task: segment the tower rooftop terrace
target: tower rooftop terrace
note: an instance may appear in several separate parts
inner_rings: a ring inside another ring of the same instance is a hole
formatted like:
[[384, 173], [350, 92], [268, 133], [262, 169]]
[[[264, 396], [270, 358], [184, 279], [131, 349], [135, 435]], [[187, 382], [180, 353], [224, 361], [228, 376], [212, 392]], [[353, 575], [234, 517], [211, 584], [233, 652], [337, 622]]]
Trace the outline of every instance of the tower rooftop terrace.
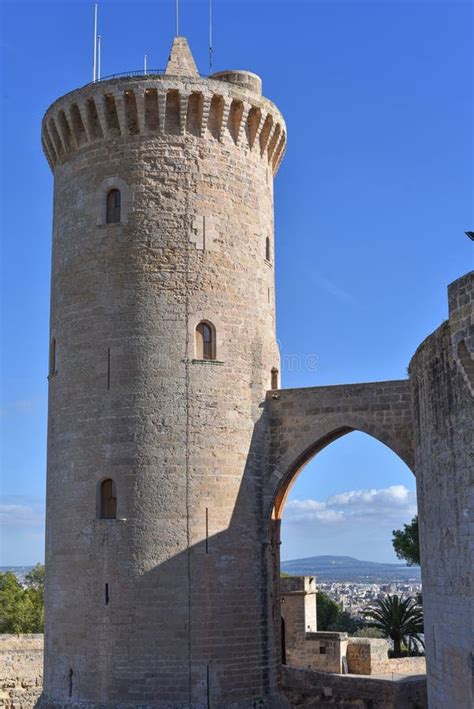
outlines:
[[283, 157], [286, 145], [286, 125], [279, 111], [273, 103], [262, 96], [262, 81], [256, 74], [242, 70], [228, 70], [215, 73], [206, 77], [199, 74], [185, 38], [178, 37], [174, 40], [166, 70], [131, 71], [109, 76], [67, 93], [52, 104], [45, 114], [42, 125], [42, 141], [44, 152], [52, 169], [68, 160], [69, 156], [93, 143], [105, 140], [165, 134], [204, 136], [208, 135], [220, 142], [229, 142], [252, 151], [259, 151], [262, 158], [267, 159], [274, 175]]

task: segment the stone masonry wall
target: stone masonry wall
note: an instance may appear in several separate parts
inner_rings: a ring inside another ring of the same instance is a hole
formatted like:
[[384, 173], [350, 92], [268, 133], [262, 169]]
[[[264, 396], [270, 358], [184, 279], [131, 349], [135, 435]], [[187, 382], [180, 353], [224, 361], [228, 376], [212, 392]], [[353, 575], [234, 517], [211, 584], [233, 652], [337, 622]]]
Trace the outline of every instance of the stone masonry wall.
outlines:
[[372, 674], [389, 674], [393, 673], [395, 675], [426, 675], [426, 661], [425, 657], [403, 657], [401, 658], [386, 658], [376, 662], [373, 666]]
[[474, 461], [472, 453], [474, 449], [474, 400], [470, 385], [470, 370], [474, 325], [474, 274], [470, 273], [449, 286], [450, 318], [421, 344], [411, 361], [409, 371], [413, 395], [416, 450], [416, 466], [425, 631], [426, 660], [430, 709], [456, 709], [473, 706], [474, 700], [474, 660], [472, 640], [474, 636], [473, 598], [474, 594], [474, 541], [472, 537]]
[[320, 631], [315, 633], [308, 633], [305, 638], [304, 643], [300, 644], [297, 660], [291, 664], [295, 666], [320, 670], [326, 672], [339, 673], [343, 673], [343, 659], [346, 654], [347, 643], [346, 634], [342, 633], [324, 631]]
[[353, 674], [364, 674], [368, 675], [377, 673], [380, 665], [388, 660], [388, 640], [381, 639], [350, 638], [346, 653], [349, 672]]
[[341, 707], [341, 709], [426, 709], [427, 705], [426, 696], [426, 678], [414, 678], [400, 679], [395, 681], [357, 676], [327, 674], [319, 671], [284, 667], [282, 674], [282, 685], [291, 707], [316, 707], [320, 709], [329, 709], [333, 707]]
[[354, 674], [372, 675], [391, 674], [403, 675], [406, 674], [425, 674], [426, 670], [426, 663], [424, 657], [412, 657], [394, 658], [390, 659], [388, 656], [388, 641], [384, 639], [380, 639], [350, 638], [347, 647], [347, 660], [349, 673]]
[[43, 635], [0, 635], [0, 706], [9, 709], [33, 709], [41, 693], [43, 682]]

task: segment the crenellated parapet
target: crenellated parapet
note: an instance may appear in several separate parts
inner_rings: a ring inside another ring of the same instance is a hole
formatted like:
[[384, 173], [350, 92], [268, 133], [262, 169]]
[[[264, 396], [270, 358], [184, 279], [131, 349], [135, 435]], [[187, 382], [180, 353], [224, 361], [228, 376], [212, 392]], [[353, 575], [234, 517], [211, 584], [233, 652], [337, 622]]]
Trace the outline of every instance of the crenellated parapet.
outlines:
[[269, 164], [274, 175], [284, 155], [286, 144], [286, 126], [281, 114], [272, 102], [261, 96], [261, 83], [259, 77], [248, 72], [227, 71], [206, 78], [175, 76], [167, 74], [124, 77], [96, 82], [69, 93], [54, 102], [45, 114], [42, 125], [42, 145], [52, 171], [75, 153], [97, 142], [134, 137], [191, 136], [197, 139], [213, 140], [258, 155]]

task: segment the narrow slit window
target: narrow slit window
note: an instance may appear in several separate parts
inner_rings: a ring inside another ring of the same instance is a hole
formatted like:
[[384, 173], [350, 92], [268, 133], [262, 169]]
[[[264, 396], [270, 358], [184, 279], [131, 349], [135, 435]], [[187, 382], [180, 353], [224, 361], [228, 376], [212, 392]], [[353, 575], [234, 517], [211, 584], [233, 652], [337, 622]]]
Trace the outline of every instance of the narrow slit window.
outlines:
[[50, 345], [50, 351], [49, 372], [50, 376], [54, 375], [56, 372], [56, 339], [52, 337]]
[[117, 513], [117, 498], [115, 482], [111, 479], [104, 479], [100, 485], [100, 512], [99, 517], [102, 519], [116, 519]]
[[271, 260], [271, 251], [270, 238], [268, 237], [266, 237], [265, 244], [265, 259], [270, 262]]
[[116, 223], [120, 223], [121, 219], [121, 194], [119, 189], [113, 189], [108, 192], [106, 200], [106, 223], [109, 224]]
[[272, 368], [271, 373], [271, 389], [273, 390], [278, 389], [279, 370], [276, 368]]
[[216, 359], [215, 332], [213, 327], [210, 323], [202, 322], [197, 325], [196, 332], [196, 357], [199, 359], [208, 360], [212, 360]]

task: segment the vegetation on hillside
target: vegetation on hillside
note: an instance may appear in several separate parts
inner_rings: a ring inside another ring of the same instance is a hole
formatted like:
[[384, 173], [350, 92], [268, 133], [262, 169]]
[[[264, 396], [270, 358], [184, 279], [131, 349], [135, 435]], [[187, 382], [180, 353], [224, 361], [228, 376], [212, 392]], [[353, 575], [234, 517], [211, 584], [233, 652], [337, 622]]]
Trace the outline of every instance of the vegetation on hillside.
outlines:
[[0, 573], [0, 633], [18, 634], [23, 633], [42, 633], [44, 629], [44, 566], [38, 563], [26, 576], [24, 585], [22, 585], [13, 572]]

